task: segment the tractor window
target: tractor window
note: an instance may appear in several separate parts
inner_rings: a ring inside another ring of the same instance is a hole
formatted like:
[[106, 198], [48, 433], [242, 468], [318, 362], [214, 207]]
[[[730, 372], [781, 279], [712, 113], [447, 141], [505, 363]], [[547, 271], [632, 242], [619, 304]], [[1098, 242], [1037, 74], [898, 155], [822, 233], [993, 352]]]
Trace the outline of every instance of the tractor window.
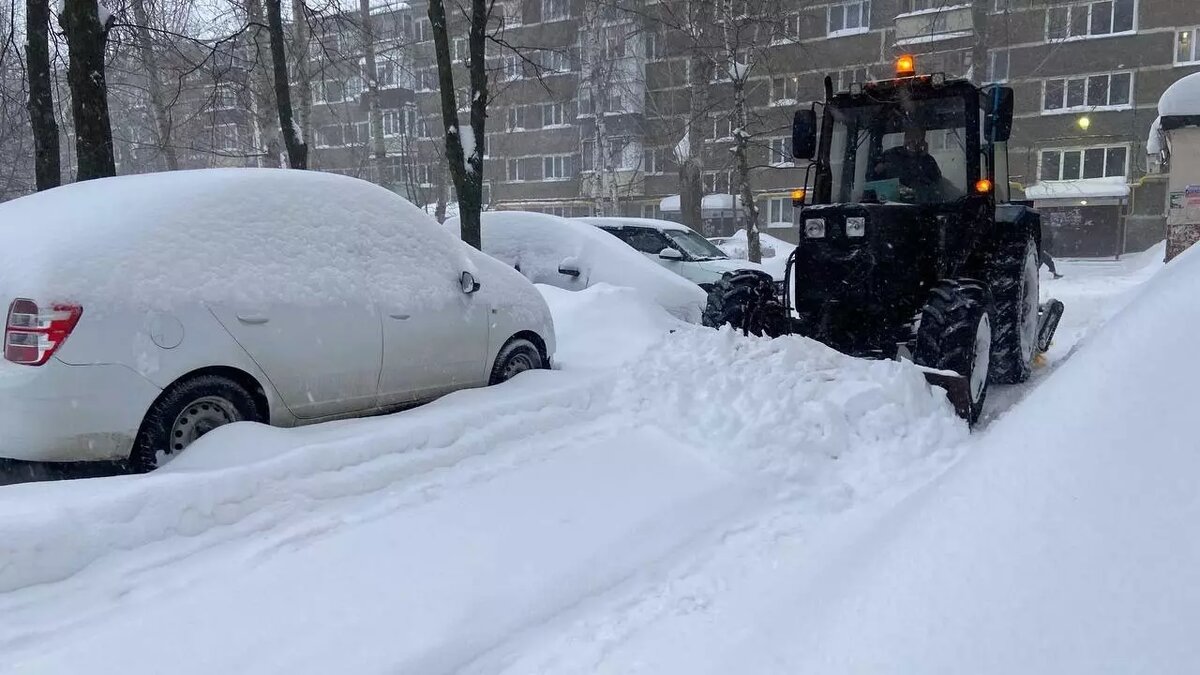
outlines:
[[897, 101], [832, 109], [834, 124], [830, 160], [833, 176], [833, 200], [840, 202], [859, 202], [867, 191], [872, 191], [879, 200], [923, 204], [944, 203], [959, 199], [968, 193], [968, 159], [965, 102], [960, 98]]

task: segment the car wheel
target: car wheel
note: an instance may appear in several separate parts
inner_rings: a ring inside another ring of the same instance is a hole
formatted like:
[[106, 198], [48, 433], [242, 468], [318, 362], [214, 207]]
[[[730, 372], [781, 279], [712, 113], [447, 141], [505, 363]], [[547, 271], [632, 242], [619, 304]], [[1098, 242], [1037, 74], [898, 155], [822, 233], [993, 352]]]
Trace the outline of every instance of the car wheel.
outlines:
[[521, 338], [515, 338], [506, 343], [497, 356], [489, 381], [490, 386], [510, 380], [523, 372], [545, 368], [544, 360], [539, 349], [531, 341]]
[[218, 375], [200, 375], [172, 385], [156, 400], [147, 413], [137, 435], [130, 457], [130, 470], [141, 473], [151, 471], [168, 462], [198, 439], [215, 428], [239, 421], [262, 421], [264, 417], [252, 394], [234, 380]]

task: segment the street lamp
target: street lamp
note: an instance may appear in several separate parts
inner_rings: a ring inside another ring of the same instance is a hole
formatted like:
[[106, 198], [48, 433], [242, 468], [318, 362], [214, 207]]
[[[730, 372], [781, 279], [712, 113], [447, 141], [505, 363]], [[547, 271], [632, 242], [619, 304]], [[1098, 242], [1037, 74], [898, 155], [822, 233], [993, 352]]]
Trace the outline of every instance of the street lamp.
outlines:
[[1080, 128], [1084, 131], [1087, 131], [1090, 127], [1091, 121], [1089, 116], [1083, 115], [1078, 118], [1077, 123]]

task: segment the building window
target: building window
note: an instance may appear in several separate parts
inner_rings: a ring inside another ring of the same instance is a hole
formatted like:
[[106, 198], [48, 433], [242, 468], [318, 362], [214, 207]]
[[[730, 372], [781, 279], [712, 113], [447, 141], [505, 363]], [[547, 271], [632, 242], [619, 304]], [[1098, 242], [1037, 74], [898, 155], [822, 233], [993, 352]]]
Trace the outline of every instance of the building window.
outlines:
[[1102, 0], [1098, 2], [1089, 2], [1081, 4], [1051, 7], [1047, 11], [1046, 40], [1080, 39], [1132, 32], [1135, 28], [1136, 20], [1137, 0]]
[[565, 50], [559, 50], [549, 49], [538, 52], [539, 56], [539, 62], [545, 71], [552, 73], [563, 73], [571, 71], [571, 61], [570, 54]]
[[706, 192], [712, 194], [729, 194], [732, 183], [732, 172], [729, 171], [719, 172], [707, 172], [703, 174], [703, 181]]
[[1132, 93], [1132, 73], [1114, 73], [1070, 78], [1048, 80], [1044, 81], [1043, 113], [1059, 113], [1101, 109], [1123, 109], [1131, 107]]
[[710, 140], [721, 141], [725, 141], [732, 140], [733, 136], [733, 122], [730, 116], [717, 116], [713, 118], [713, 134]]
[[1111, 177], [1125, 177], [1127, 173], [1127, 164], [1128, 148], [1124, 145], [1092, 148], [1043, 150], [1040, 155], [1039, 170], [1040, 180], [1047, 181]]
[[780, 197], [767, 200], [766, 210], [768, 226], [769, 227], [776, 223], [785, 223], [790, 226], [792, 219], [792, 201], [790, 197]]
[[833, 78], [838, 91], [848, 91], [852, 83], [864, 83], [870, 80], [870, 75], [868, 69], [864, 68], [856, 68], [838, 71]]
[[523, 114], [523, 106], [513, 106], [506, 109], [506, 130], [511, 131], [518, 131], [524, 129]]
[[428, 18], [423, 17], [416, 19], [413, 25], [413, 33], [412, 37], [415, 42], [424, 42], [432, 39], [432, 31], [430, 22]]
[[389, 60], [384, 59], [376, 62], [375, 82], [380, 89], [395, 88], [399, 86], [398, 70], [395, 63]]
[[566, 125], [565, 116], [565, 106], [561, 103], [550, 103], [541, 105], [542, 121], [542, 127], [555, 127]]
[[648, 148], [644, 153], [643, 170], [646, 175], [661, 175], [667, 173], [670, 169], [671, 152], [664, 147]]
[[452, 43], [453, 49], [452, 53], [454, 62], [466, 63], [469, 59], [469, 50], [467, 38], [454, 38]]
[[384, 110], [382, 113], [382, 122], [383, 132], [385, 137], [395, 137], [401, 135], [403, 128], [403, 118], [400, 110]]
[[784, 105], [795, 105], [799, 97], [799, 82], [797, 78], [793, 77], [777, 77], [771, 79], [770, 88], [770, 96], [771, 104], [779, 106]]
[[991, 5], [991, 9], [992, 13], [1005, 13], [1009, 11], [1010, 7], [1010, 0], [992, 0]]
[[325, 80], [312, 83], [312, 89], [314, 103], [334, 103], [346, 101], [346, 83], [339, 80]]
[[943, 0], [908, 0], [904, 5], [906, 12], [916, 12], [934, 9], [942, 9], [950, 6]]
[[523, 64], [522, 59], [516, 55], [509, 54], [504, 56], [502, 62], [503, 78], [508, 81], [520, 79], [524, 77]]
[[212, 145], [214, 149], [228, 151], [237, 151], [240, 147], [240, 138], [238, 125], [234, 123], [228, 123], [226, 124], [218, 124], [212, 126]]
[[603, 47], [603, 51], [602, 55], [605, 60], [614, 60], [626, 57], [625, 44], [625, 38], [624, 33], [610, 30], [606, 36]]
[[542, 0], [542, 21], [551, 21], [565, 19], [569, 17], [569, 0]]
[[643, 204], [641, 207], [641, 218], [660, 220], [662, 219], [662, 213], [660, 204], [656, 203], [649, 204]]
[[769, 154], [768, 161], [772, 166], [781, 167], [789, 167], [794, 165], [794, 159], [792, 154], [791, 141], [790, 137], [769, 138]]
[[581, 147], [581, 165], [582, 171], [593, 171], [595, 164], [595, 149], [596, 145], [594, 140], [589, 139], [582, 141]]
[[778, 42], [786, 42], [797, 41], [800, 39], [803, 19], [801, 15], [797, 14], [791, 14], [781, 18], [781, 22], [779, 26], [779, 33], [775, 41]]
[[566, 180], [570, 178], [573, 173], [573, 159], [571, 155], [557, 155], [553, 156], [548, 156], [543, 158], [543, 178], [546, 180]]
[[647, 60], [654, 61], [663, 59], [665, 55], [665, 38], [661, 33], [649, 31], [644, 34], [645, 56]]
[[594, 114], [593, 98], [591, 88], [580, 88], [578, 99], [578, 112], [580, 117], [585, 116], [590, 116]]
[[620, 91], [610, 91], [604, 95], [602, 103], [605, 113], [619, 113], [624, 112], [624, 107], [623, 98]]
[[988, 78], [990, 82], [997, 83], [1007, 82], [1009, 78], [1010, 58], [1010, 50], [996, 50], [989, 53], [989, 61]]
[[510, 182], [519, 182], [525, 180], [525, 173], [522, 160], [518, 159], [510, 159], [506, 161], [506, 179]]
[[860, 33], [868, 31], [870, 23], [870, 0], [852, 0], [845, 2], [839, 2], [829, 6], [828, 11], [827, 34], [831, 37]]
[[1195, 27], [1176, 32], [1175, 62], [1179, 64], [1192, 63], [1200, 62], [1200, 50], [1197, 46], [1197, 36], [1200, 31], [1200, 27]]
[[237, 108], [237, 93], [232, 84], [228, 83], [219, 83], [214, 93], [213, 106], [213, 110], [228, 110]]

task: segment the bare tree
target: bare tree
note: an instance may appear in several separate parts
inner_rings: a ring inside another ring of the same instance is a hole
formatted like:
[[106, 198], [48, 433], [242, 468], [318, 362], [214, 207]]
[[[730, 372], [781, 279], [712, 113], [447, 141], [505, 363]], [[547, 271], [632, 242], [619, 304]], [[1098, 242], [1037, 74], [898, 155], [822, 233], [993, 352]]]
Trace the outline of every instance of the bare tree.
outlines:
[[178, 158], [172, 139], [172, 123], [165, 99], [158, 60], [151, 38], [150, 21], [144, 0], [130, 0], [137, 28], [137, 49], [147, 82], [151, 109], [154, 119], [155, 140], [167, 170], [178, 170], [179, 166]]
[[281, 129], [271, 70], [265, 67], [264, 63], [273, 63], [270, 41], [270, 31], [262, 29], [266, 24], [262, 0], [247, 0], [246, 17], [249, 29], [251, 62], [246, 64], [255, 126], [255, 135], [262, 152], [258, 166], [277, 168], [281, 166]]
[[450, 47], [449, 27], [443, 0], [429, 0], [428, 10], [437, 61], [438, 77], [447, 161], [458, 199], [462, 237], [465, 243], [481, 249], [481, 221], [483, 178], [483, 160], [489, 90], [485, 56], [489, 22], [492, 5], [491, 0], [470, 0], [467, 18], [469, 23], [468, 52], [470, 126], [462, 130], [458, 117], [458, 106]]
[[116, 175], [116, 171], [105, 75], [105, 49], [109, 27], [113, 24], [111, 11], [100, 7], [96, 0], [65, 0], [59, 22], [66, 36], [69, 55], [68, 78], [71, 94], [77, 161], [77, 181]]
[[[266, 5], [272, 56], [274, 85], [281, 130], [288, 156], [289, 166], [294, 169], [305, 169], [308, 165], [308, 146], [300, 137], [296, 129], [291, 98], [284, 32], [281, 11], [280, 0], [266, 0]], [[304, 62], [307, 52], [300, 54], [300, 61]], [[301, 19], [296, 23], [304, 23]]]
[[[293, 53], [295, 60], [295, 79], [298, 90], [298, 110], [294, 111], [296, 121], [300, 125], [299, 135], [302, 143], [310, 148], [314, 141], [315, 130], [311, 122], [312, 104], [312, 78], [308, 59], [310, 36], [308, 10], [304, 0], [292, 0]], [[278, 0], [268, 0], [268, 2], [275, 2]]]
[[383, 184], [387, 152], [383, 123], [383, 116], [379, 98], [378, 67], [376, 49], [376, 37], [373, 28], [371, 13], [371, 0], [360, 0], [360, 17], [364, 59], [364, 80], [366, 87], [364, 94], [368, 110], [369, 142], [375, 162], [377, 182]]
[[58, 186], [61, 182], [59, 129], [55, 118], [52, 77], [49, 50], [50, 9], [48, 0], [26, 0], [26, 67], [29, 94], [27, 107], [33, 133], [35, 177], [37, 190], [45, 190]]

